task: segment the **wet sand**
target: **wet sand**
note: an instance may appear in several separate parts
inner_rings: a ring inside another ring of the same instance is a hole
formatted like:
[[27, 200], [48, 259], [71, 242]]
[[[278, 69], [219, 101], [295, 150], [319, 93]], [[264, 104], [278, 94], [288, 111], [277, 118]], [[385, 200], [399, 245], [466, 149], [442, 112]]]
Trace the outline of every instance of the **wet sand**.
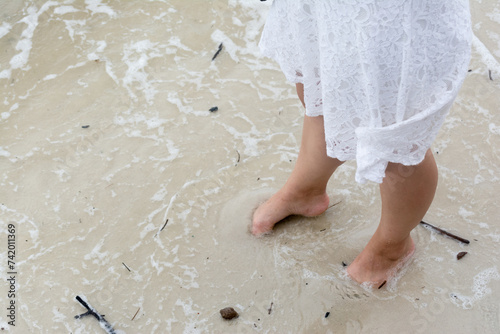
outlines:
[[[303, 112], [292, 85], [286, 82], [276, 63], [261, 57], [257, 46], [269, 3], [251, 0], [105, 2], [91, 1], [15, 1], [3, 3], [0, 19], [0, 239], [1, 249], [0, 326], [13, 333], [105, 333], [94, 317], [73, 318], [86, 311], [74, 298], [82, 295], [121, 333], [496, 333], [500, 332], [499, 209], [500, 169], [500, 4], [493, 1], [471, 1], [474, 29], [473, 55], [467, 79], [432, 149], [441, 173], [435, 201], [424, 220], [471, 240], [467, 246], [418, 226], [413, 233], [418, 251], [403, 277], [379, 291], [368, 291], [345, 279], [343, 264], [353, 260], [376, 228], [380, 204], [377, 184], [359, 185], [354, 182], [355, 161], [341, 166], [327, 187], [333, 207], [317, 218], [292, 217], [277, 225], [272, 235], [255, 239], [247, 231], [254, 208], [284, 183], [297, 158]], [[16, 298], [8, 298], [8, 224], [16, 226]], [[229, 322], [222, 319], [218, 310], [231, 305], [240, 315]], [[9, 326], [6, 308], [13, 299], [16, 306], [15, 327]], [[216, 59], [211, 60], [221, 41], [224, 47]], [[469, 253], [458, 262], [455, 255], [463, 250]]]

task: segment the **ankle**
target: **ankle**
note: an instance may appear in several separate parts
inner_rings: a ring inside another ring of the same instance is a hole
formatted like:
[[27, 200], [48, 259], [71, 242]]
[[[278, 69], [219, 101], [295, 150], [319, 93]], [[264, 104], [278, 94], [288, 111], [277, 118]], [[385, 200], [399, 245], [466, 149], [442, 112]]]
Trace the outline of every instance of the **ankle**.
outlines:
[[313, 198], [319, 196], [324, 196], [326, 193], [326, 187], [311, 186], [303, 185], [296, 185], [288, 181], [283, 188], [283, 193], [286, 198], [293, 200]]
[[377, 240], [373, 242], [370, 248], [372, 249], [372, 253], [376, 256], [384, 258], [390, 261], [397, 261], [404, 257], [413, 250], [414, 246], [413, 241], [410, 236], [400, 241], [381, 240]]

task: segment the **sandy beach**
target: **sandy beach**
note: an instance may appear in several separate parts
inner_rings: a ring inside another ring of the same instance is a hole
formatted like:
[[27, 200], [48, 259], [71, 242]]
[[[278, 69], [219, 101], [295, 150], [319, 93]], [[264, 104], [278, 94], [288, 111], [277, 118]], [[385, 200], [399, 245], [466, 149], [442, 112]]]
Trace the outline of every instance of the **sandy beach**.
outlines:
[[[437, 195], [424, 220], [471, 241], [467, 245], [420, 226], [412, 232], [418, 250], [402, 277], [380, 290], [368, 291], [346, 278], [343, 263], [350, 263], [362, 249], [377, 226], [380, 207], [378, 184], [356, 184], [354, 160], [340, 167], [327, 187], [332, 207], [316, 218], [290, 217], [277, 225], [271, 235], [255, 239], [248, 230], [254, 208], [284, 184], [297, 158], [304, 110], [295, 94], [295, 87], [286, 81], [277, 64], [259, 54], [258, 41], [271, 1], [250, 0], [213, 0], [115, 1], [85, 0], [35, 1], [19, 0], [0, 3], [0, 215], [0, 330], [15, 333], [107, 333], [94, 316], [74, 317], [87, 311], [75, 298], [81, 295], [120, 333], [500, 333], [500, 29], [500, 2], [493, 0], [470, 0], [473, 25], [472, 58], [465, 83], [432, 148], [440, 171]], [[229, 321], [222, 319], [219, 310], [230, 305], [240, 316]], [[459, 261], [456, 256], [464, 250], [468, 253]]]

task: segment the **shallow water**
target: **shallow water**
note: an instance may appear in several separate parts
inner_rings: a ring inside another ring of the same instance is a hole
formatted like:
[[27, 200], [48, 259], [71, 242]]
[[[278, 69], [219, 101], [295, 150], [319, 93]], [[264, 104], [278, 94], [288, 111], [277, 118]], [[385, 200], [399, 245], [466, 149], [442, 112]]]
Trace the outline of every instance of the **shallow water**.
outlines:
[[[2, 3], [0, 17], [0, 184], [1, 277], [7, 277], [7, 224], [16, 225], [16, 327], [9, 326], [6, 311], [0, 313], [0, 326], [15, 333], [104, 333], [94, 318], [73, 319], [86, 311], [74, 298], [82, 294], [121, 333], [381, 333], [500, 332], [500, 294], [499, 251], [500, 101], [500, 4], [493, 1], [472, 1], [474, 32], [473, 57], [465, 84], [433, 147], [441, 173], [436, 199], [424, 220], [472, 240], [468, 247], [419, 226], [412, 232], [417, 245], [416, 256], [397, 283], [376, 291], [367, 291], [345, 279], [342, 261], [349, 263], [358, 254], [376, 227], [380, 203], [376, 184], [359, 185], [354, 182], [355, 163], [343, 164], [328, 186], [331, 203], [338, 203], [320, 217], [309, 219], [293, 217], [278, 225], [272, 235], [257, 239], [250, 236], [247, 229], [254, 207], [282, 185], [296, 160], [303, 113], [291, 85], [286, 83], [277, 65], [259, 55], [257, 44], [269, 4], [253, 0], [103, 2], [90, 0], [82, 1], [11, 1]], [[241, 316], [229, 322], [220, 319], [219, 309], [232, 305]], [[6, 310], [8, 285], [3, 278], [0, 306]], [[217, 59], [210, 61], [221, 41], [224, 46]], [[469, 252], [461, 261], [455, 259], [459, 251]]]

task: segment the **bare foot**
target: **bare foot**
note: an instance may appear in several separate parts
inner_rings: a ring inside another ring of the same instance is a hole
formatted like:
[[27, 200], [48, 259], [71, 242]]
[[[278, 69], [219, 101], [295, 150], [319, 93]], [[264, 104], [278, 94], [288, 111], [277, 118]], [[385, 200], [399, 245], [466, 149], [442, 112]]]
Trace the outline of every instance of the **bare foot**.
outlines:
[[365, 248], [347, 268], [347, 273], [352, 279], [361, 284], [367, 284], [372, 287], [380, 287], [386, 281], [388, 281], [395, 276], [400, 269], [410, 260], [415, 250], [415, 245], [410, 236], [400, 245], [387, 247], [386, 249], [374, 246], [375, 242], [372, 239]]
[[299, 215], [310, 217], [319, 215], [328, 209], [329, 202], [329, 198], [326, 192], [319, 194], [302, 194], [300, 195], [288, 193], [286, 190], [282, 189], [258, 207], [254, 214], [251, 231], [253, 235], [258, 236], [271, 231], [275, 224], [290, 215]]

